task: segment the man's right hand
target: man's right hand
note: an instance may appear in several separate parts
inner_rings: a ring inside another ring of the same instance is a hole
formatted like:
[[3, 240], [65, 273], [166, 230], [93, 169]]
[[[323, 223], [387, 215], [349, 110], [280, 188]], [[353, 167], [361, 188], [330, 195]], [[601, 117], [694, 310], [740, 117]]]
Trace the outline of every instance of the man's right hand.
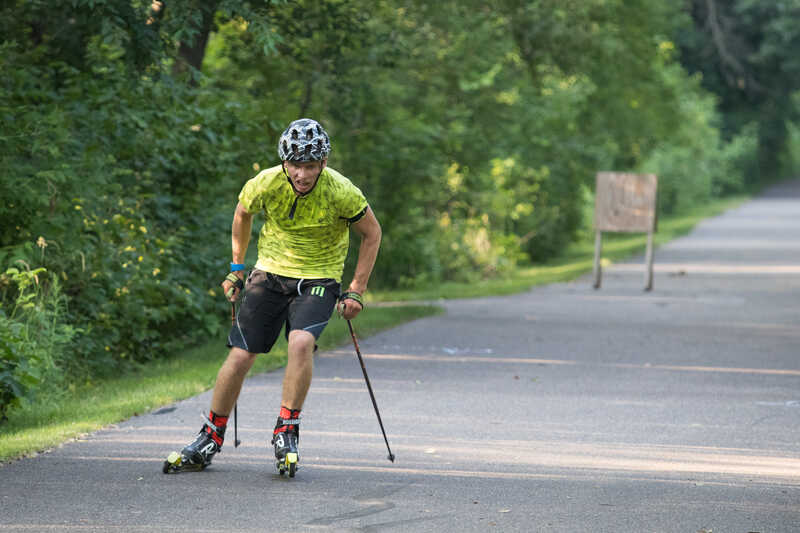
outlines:
[[226, 298], [233, 303], [237, 300], [240, 293], [244, 287], [244, 271], [230, 272], [221, 285]]

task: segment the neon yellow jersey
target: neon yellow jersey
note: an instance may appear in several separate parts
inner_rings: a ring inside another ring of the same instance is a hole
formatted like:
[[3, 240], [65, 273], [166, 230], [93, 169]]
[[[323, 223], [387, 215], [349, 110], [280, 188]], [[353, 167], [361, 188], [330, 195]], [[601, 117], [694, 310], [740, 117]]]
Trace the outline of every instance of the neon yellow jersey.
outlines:
[[247, 182], [239, 195], [239, 201], [250, 214], [263, 213], [266, 221], [259, 233], [257, 269], [289, 277], [307, 279], [332, 278], [340, 282], [349, 244], [349, 225], [365, 212], [368, 204], [362, 192], [345, 177], [334, 169], [326, 167], [320, 175], [314, 188], [304, 196], [297, 197], [280, 165], [261, 172]]

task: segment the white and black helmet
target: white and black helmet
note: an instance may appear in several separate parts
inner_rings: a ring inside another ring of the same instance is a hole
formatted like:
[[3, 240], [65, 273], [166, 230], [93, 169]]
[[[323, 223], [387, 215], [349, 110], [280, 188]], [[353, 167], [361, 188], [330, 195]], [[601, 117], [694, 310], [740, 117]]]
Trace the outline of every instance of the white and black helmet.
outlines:
[[290, 123], [281, 136], [278, 145], [278, 153], [281, 160], [286, 161], [306, 162], [326, 159], [331, 151], [329, 136], [318, 122], [312, 119], [302, 118]]

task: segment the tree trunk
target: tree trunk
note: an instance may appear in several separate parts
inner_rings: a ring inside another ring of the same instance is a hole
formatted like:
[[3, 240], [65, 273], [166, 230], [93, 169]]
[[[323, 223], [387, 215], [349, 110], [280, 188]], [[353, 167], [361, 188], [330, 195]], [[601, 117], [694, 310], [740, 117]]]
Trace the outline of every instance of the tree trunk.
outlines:
[[[215, 12], [221, 0], [213, 0], [206, 2], [199, 2], [199, 6], [197, 9], [201, 11], [201, 18], [197, 33], [192, 41], [182, 41], [179, 46], [179, 55], [173, 69], [173, 73], [180, 74], [187, 72], [190, 67], [198, 71], [202, 70], [202, 65], [209, 36], [213, 26]], [[196, 80], [191, 76], [191, 84], [196, 86]]]

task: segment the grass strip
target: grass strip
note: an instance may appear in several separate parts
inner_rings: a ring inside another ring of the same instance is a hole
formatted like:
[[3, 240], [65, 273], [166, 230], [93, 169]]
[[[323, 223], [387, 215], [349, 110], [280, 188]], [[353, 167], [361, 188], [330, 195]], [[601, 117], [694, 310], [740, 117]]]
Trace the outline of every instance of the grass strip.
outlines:
[[[217, 372], [227, 354], [223, 339], [215, 339], [173, 358], [148, 363], [137, 371], [66, 391], [44, 395], [14, 411], [0, 428], [0, 463], [51, 448], [69, 440], [131, 417], [206, 391], [213, 386]], [[368, 308], [353, 322], [359, 335], [368, 336], [408, 321], [442, 312], [441, 307], [409, 305], [400, 307]], [[320, 350], [329, 350], [350, 343], [350, 336], [345, 321], [336, 317], [330, 323], [319, 342]], [[250, 374], [277, 369], [285, 365], [287, 354], [286, 339], [281, 337], [269, 354], [262, 354], [257, 359]]]

